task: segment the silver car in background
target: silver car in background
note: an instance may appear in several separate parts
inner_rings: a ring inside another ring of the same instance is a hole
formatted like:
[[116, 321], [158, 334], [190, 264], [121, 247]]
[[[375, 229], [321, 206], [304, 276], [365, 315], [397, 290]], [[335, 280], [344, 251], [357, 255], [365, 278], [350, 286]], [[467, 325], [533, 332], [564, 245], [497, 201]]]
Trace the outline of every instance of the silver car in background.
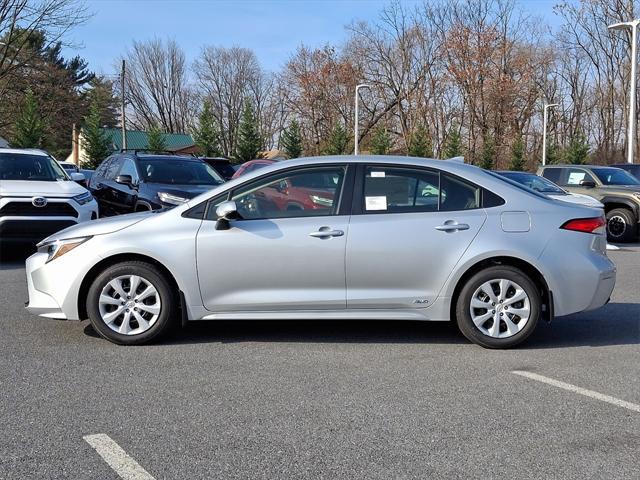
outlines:
[[98, 334], [118, 344], [141, 344], [157, 338], [173, 325], [193, 320], [290, 319], [374, 319], [455, 321], [466, 338], [488, 348], [507, 348], [529, 337], [539, 320], [598, 308], [608, 301], [617, 277], [613, 263], [606, 257], [603, 210], [555, 201], [526, 187], [476, 167], [455, 162], [391, 156], [340, 156], [283, 161], [229, 182], [168, 211], [133, 214], [91, 222], [64, 230], [44, 240], [26, 265], [29, 294], [28, 311], [41, 316], [62, 319], [90, 319]]

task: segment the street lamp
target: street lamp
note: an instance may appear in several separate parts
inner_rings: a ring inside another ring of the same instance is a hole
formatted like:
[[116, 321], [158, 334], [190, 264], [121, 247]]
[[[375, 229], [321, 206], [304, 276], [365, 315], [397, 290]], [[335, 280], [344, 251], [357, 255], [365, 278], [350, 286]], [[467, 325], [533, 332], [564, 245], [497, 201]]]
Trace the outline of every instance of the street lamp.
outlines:
[[547, 129], [548, 113], [548, 109], [560, 105], [556, 103], [554, 104], [546, 104], [545, 102], [543, 109], [543, 134], [542, 157], [542, 165], [546, 165], [546, 143]]
[[358, 155], [358, 150], [359, 128], [359, 90], [362, 88], [372, 88], [367, 84], [357, 84], [355, 91], [355, 110], [354, 133], [355, 138], [354, 145], [354, 155]]
[[629, 117], [627, 147], [627, 163], [634, 163], [635, 123], [636, 97], [636, 71], [637, 57], [636, 53], [637, 33], [637, 29], [640, 19], [636, 19], [632, 21], [616, 23], [608, 26], [609, 30], [622, 30], [630, 27], [632, 32], [631, 39], [631, 67], [630, 90]]

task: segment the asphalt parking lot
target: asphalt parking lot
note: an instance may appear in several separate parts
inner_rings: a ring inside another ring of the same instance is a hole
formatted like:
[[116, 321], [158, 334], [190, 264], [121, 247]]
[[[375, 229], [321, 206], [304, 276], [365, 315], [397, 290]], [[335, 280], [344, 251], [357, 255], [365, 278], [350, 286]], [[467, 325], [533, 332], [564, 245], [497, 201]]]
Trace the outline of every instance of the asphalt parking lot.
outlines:
[[[121, 468], [131, 467], [129, 478], [264, 478], [388, 479], [393, 478], [637, 478], [640, 438], [640, 400], [640, 244], [609, 253], [619, 268], [617, 285], [610, 304], [601, 309], [541, 324], [528, 343], [511, 351], [489, 351], [468, 343], [450, 324], [395, 322], [270, 322], [204, 323], [190, 325], [159, 346], [118, 347], [96, 337], [87, 322], [64, 322], [30, 316], [22, 307], [27, 297], [22, 252], [5, 252], [0, 263], [0, 478], [111, 479], [119, 475], [90, 444], [93, 435], [104, 434], [129, 456], [112, 456]], [[512, 372], [530, 372], [570, 386], [573, 390]]]

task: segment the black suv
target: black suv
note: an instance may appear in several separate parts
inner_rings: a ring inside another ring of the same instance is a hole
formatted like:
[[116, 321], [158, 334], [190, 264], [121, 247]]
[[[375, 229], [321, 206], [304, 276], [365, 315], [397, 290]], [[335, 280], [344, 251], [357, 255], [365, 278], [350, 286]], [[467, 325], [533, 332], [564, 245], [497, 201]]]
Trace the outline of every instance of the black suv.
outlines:
[[640, 180], [640, 164], [632, 164], [627, 163], [623, 164], [616, 164], [611, 166], [616, 167], [624, 170], [628, 172], [635, 177]]
[[225, 182], [214, 169], [199, 159], [189, 156], [151, 154], [136, 152], [123, 152], [112, 155], [103, 161], [93, 174], [88, 186], [98, 203], [101, 216], [105, 216], [164, 208], [181, 204], [198, 195]]
[[215, 169], [218, 174], [226, 180], [231, 180], [236, 171], [233, 166], [230, 160], [226, 158], [222, 157], [198, 157], [203, 161]]

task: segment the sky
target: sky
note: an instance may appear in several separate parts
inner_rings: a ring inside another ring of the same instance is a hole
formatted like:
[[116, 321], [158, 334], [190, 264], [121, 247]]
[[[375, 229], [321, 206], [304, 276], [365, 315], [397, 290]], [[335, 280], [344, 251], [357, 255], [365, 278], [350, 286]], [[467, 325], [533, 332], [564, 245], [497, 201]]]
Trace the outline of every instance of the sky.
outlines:
[[[111, 75], [117, 73], [116, 60], [125, 53], [134, 40], [147, 40], [155, 37], [175, 39], [184, 50], [189, 63], [196, 58], [204, 45], [249, 47], [255, 51], [262, 66], [267, 70], [276, 71], [285, 65], [291, 54], [302, 44], [312, 47], [340, 44], [347, 36], [346, 26], [356, 20], [374, 21], [387, 0], [89, 0], [86, 4], [93, 15], [86, 24], [73, 30], [68, 39], [74, 46], [65, 50], [67, 56], [79, 55], [88, 61], [91, 69], [100, 74]], [[551, 8], [560, 0], [518, 0], [526, 12], [543, 17], [552, 24], [557, 21]], [[420, 0], [401, 0], [410, 7]]]

